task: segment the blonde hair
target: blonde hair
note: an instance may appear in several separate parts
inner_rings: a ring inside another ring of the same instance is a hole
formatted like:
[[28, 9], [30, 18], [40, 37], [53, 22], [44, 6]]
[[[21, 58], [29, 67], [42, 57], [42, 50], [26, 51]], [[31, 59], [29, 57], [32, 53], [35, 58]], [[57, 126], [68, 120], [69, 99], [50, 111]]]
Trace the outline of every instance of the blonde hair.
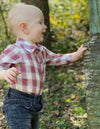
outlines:
[[22, 3], [18, 3], [20, 4], [17, 4], [12, 8], [11, 9], [9, 12], [8, 17], [8, 26], [11, 32], [15, 35], [17, 35], [18, 31], [18, 25], [22, 22], [26, 23], [26, 24], [30, 22], [30, 20], [34, 20], [32, 18], [37, 11], [41, 12], [41, 10], [35, 6], [33, 5], [29, 5]]

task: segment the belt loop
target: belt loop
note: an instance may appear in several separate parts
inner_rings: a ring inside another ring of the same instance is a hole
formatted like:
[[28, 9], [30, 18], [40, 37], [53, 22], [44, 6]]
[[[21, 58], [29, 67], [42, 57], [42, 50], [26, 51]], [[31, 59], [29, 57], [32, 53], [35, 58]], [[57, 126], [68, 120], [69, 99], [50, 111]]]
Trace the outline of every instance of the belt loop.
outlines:
[[36, 98], [34, 96], [34, 106], [36, 102]]
[[10, 92], [11, 88], [9, 87], [7, 91], [7, 96], [9, 97]]
[[10, 86], [7, 91], [7, 94], [9, 94], [10, 90]]

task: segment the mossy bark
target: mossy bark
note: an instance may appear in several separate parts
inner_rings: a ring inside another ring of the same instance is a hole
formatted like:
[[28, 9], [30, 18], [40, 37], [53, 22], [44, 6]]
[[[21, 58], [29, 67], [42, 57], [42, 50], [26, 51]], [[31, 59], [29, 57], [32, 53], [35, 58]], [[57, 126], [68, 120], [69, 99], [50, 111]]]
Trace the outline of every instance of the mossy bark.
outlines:
[[87, 108], [88, 120], [87, 118], [88, 125], [88, 129], [100, 129], [100, 0], [89, 0], [89, 7], [90, 23], [90, 30], [91, 34], [89, 43], [86, 44], [87, 47], [88, 45], [88, 52], [85, 56], [85, 61], [84, 59], [85, 64], [85, 68], [86, 84], [86, 93], [87, 97], [86, 100], [87, 104]]

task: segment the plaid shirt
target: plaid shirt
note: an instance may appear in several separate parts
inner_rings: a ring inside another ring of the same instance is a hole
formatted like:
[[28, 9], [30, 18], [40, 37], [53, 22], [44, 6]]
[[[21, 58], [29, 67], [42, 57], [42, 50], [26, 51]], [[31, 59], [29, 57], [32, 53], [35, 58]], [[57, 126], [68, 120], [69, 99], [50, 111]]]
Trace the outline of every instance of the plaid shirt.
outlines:
[[32, 94], [41, 95], [44, 87], [45, 73], [45, 69], [46, 65], [54, 65], [56, 66], [65, 64], [69, 64], [71, 61], [71, 55], [60, 54], [56, 54], [48, 50], [48, 49], [41, 45], [37, 43], [36, 46], [33, 45], [28, 42], [21, 39], [17, 39], [16, 43], [12, 45], [9, 45], [4, 51], [1, 55], [0, 58], [0, 70], [7, 69], [12, 67], [16, 67], [21, 73], [16, 77], [16, 81], [10, 87], [14, 88], [15, 89], [19, 90], [26, 93]]

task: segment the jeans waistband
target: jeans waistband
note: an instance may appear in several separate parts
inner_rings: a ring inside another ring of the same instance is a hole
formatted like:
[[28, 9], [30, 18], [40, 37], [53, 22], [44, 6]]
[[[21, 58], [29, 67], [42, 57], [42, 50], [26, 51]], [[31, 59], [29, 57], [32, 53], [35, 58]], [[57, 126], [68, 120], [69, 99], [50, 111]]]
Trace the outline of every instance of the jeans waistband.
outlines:
[[21, 91], [15, 90], [17, 89], [9, 88], [8, 89], [7, 94], [9, 94], [13, 95], [17, 97], [22, 97], [20, 98], [24, 97], [25, 99], [25, 97], [30, 98], [35, 98], [39, 99], [42, 98], [42, 95], [38, 95], [28, 94]]

